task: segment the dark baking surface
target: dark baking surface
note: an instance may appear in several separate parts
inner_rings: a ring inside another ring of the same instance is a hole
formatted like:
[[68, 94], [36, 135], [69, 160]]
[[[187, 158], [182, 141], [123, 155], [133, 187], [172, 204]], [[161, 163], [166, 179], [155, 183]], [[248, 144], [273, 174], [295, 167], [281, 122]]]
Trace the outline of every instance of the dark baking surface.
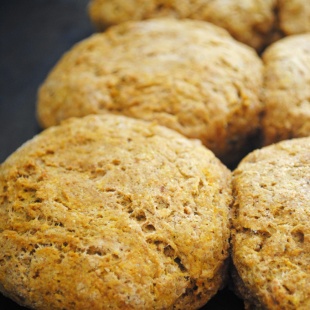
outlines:
[[[37, 90], [49, 71], [62, 55], [66, 51], [75, 43], [90, 35], [94, 30], [87, 15], [87, 0], [0, 0], [0, 7], [0, 164], [22, 144], [40, 132], [35, 113]], [[213, 298], [203, 309], [210, 310], [243, 309], [243, 303], [229, 289], [224, 289]], [[27, 309], [19, 306], [9, 299], [0, 294], [0, 309]]]

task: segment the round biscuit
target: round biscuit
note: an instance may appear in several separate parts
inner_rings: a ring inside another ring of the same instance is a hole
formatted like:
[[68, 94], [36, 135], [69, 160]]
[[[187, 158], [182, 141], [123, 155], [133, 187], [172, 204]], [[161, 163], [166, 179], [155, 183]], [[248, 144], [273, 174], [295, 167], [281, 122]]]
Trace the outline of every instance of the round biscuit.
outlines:
[[262, 122], [264, 141], [263, 143], [266, 145], [283, 140], [298, 137], [305, 137], [310, 135], [310, 34], [302, 34], [289, 36], [274, 43], [267, 49], [263, 55], [264, 67], [264, 91], [263, 100], [265, 103], [265, 114]]
[[260, 127], [260, 118], [263, 106], [260, 100], [260, 94], [262, 86], [262, 62], [254, 50], [236, 41], [223, 29], [203, 21], [162, 19], [126, 23], [112, 27], [107, 32], [96, 34], [78, 44], [63, 56], [41, 86], [38, 96], [38, 118], [42, 126], [46, 127], [57, 124], [63, 119], [73, 116], [83, 116], [96, 113], [110, 113], [121, 114], [150, 121], [155, 120], [160, 124], [173, 129], [190, 138], [198, 138], [226, 164], [237, 161], [247, 153], [250, 146], [249, 142], [257, 133]]
[[8, 158], [0, 167], [0, 291], [22, 305], [35, 309], [95, 309], [197, 309], [203, 305], [225, 284], [230, 233], [231, 173], [217, 158], [198, 141], [192, 141], [167, 128], [143, 121], [120, 116], [106, 114], [66, 120], [60, 125], [47, 129], [26, 143]]
[[217, 0], [213, 1], [205, 0], [150, 0], [146, 1], [140, 0], [91, 0], [89, 7], [89, 15], [91, 20], [98, 29], [103, 30], [108, 26], [117, 24], [131, 20], [143, 20], [152, 18], [171, 17], [179, 19], [187, 18], [192, 19], [207, 21], [224, 28], [230, 32], [230, 34], [238, 40], [255, 48], [260, 49], [268, 43], [270, 34], [273, 30], [275, 20], [274, 11], [276, 4], [276, 0]]
[[253, 152], [244, 159], [233, 173], [233, 194], [235, 198], [232, 213], [232, 256], [235, 268], [234, 277], [238, 292], [242, 295], [245, 300], [247, 309], [310, 309], [310, 303], [310, 186], [310, 137], [283, 141]]
[[303, 0], [279, 0], [278, 2], [279, 22], [279, 26], [285, 35], [290, 35], [310, 32], [310, 2]]

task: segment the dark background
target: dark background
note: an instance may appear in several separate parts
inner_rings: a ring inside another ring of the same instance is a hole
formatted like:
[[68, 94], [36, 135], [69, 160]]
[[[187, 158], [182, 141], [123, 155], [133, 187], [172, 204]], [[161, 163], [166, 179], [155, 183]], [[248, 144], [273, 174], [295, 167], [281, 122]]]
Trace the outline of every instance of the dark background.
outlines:
[[87, 0], [0, 0], [0, 7], [0, 164], [23, 143], [38, 133], [40, 129], [37, 123], [35, 113], [37, 90], [51, 68], [65, 51], [75, 43], [90, 35], [94, 30], [87, 16]]
[[[0, 0], [0, 7], [0, 164], [20, 146], [40, 131], [36, 118], [36, 101], [38, 88], [50, 70], [64, 53], [75, 43], [87, 37], [95, 31], [89, 20], [87, 13], [87, 0]], [[243, 303], [238, 299], [226, 288], [211, 300], [204, 308], [206, 310], [243, 309]], [[0, 294], [0, 310], [24, 309]]]

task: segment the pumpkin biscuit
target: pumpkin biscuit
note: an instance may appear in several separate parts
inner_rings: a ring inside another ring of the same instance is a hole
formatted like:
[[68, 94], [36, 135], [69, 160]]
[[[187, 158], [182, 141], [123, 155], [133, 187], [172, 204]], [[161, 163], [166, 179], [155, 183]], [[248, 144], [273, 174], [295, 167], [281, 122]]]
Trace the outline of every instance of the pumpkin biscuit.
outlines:
[[293, 35], [280, 40], [270, 46], [263, 55], [264, 66], [264, 101], [266, 105], [265, 115], [263, 119], [263, 126], [264, 144], [266, 145], [283, 140], [298, 137], [310, 136], [310, 34], [301, 34], [299, 35]]
[[22, 305], [35, 309], [96, 309], [197, 309], [203, 305], [225, 284], [230, 233], [231, 173], [218, 159], [197, 140], [190, 140], [167, 128], [143, 121], [120, 116], [107, 115], [90, 115], [83, 118], [73, 118], [44, 131], [18, 149], [0, 167], [0, 291]]
[[205, 0], [198, 0], [194, 1], [186, 0], [150, 0], [146, 1], [138, 0], [91, 0], [89, 7], [89, 15], [94, 24], [98, 29], [103, 30], [108, 26], [117, 24], [131, 20], [140, 20], [163, 17], [172, 17], [180, 19], [186, 18], [207, 21], [224, 28], [234, 37], [238, 40], [251, 46], [259, 50], [268, 43], [270, 35], [273, 29], [275, 20], [274, 11], [276, 4], [276, 0], [217, 0], [213, 1]]
[[64, 55], [41, 86], [38, 97], [38, 118], [43, 127], [54, 125], [71, 116], [84, 116], [88, 114], [109, 113], [121, 114], [150, 121], [156, 120], [160, 124], [173, 129], [190, 138], [198, 138], [226, 164], [237, 161], [248, 152], [249, 140], [256, 135], [260, 125], [260, 117], [263, 107], [259, 97], [262, 86], [262, 63], [254, 50], [247, 46], [236, 41], [224, 30], [207, 22], [187, 20], [160, 19], [137, 22], [129, 22], [109, 28], [108, 32], [95, 34], [76, 45]]
[[244, 159], [233, 173], [233, 192], [235, 199], [232, 218], [233, 227], [232, 232], [232, 256], [235, 267], [234, 277], [238, 292], [244, 297], [247, 309], [310, 309], [310, 303], [310, 204], [310, 137], [283, 141], [253, 152]]
[[310, 32], [310, 2], [303, 0], [278, 0], [278, 4], [279, 20], [280, 28], [285, 35], [290, 35], [302, 33]]

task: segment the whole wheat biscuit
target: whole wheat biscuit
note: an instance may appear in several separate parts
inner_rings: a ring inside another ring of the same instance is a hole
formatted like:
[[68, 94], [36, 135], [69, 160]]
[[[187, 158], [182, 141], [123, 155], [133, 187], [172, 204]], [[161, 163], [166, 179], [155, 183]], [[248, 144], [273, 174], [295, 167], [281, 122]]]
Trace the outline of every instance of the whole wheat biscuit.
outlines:
[[302, 33], [310, 32], [310, 2], [306, 0], [278, 0], [279, 22], [280, 29], [287, 35], [297, 34]]
[[8, 158], [0, 167], [0, 291], [22, 305], [38, 309], [197, 309], [207, 302], [224, 283], [226, 276], [230, 229], [229, 224], [229, 207], [231, 203], [231, 172], [208, 150], [197, 140], [190, 140], [167, 128], [143, 121], [120, 116], [106, 114], [68, 120], [44, 131], [23, 146]]
[[162, 125], [169, 127], [191, 138], [198, 138], [220, 158], [227, 164], [241, 158], [247, 151], [248, 141], [257, 131], [260, 126], [260, 114], [263, 108], [259, 98], [262, 85], [262, 63], [254, 50], [232, 39], [226, 31], [211, 24], [200, 21], [164, 19], [125, 23], [111, 28], [106, 32], [94, 35], [75, 46], [59, 61], [40, 88], [38, 99], [38, 117], [43, 127], [47, 127], [58, 123], [63, 119], [73, 116], [83, 116], [87, 114], [110, 112], [148, 120], [155, 120]]
[[147, 1], [137, 0], [91, 0], [89, 7], [89, 16], [98, 29], [104, 29], [108, 26], [117, 24], [131, 20], [141, 20], [166, 16], [172, 17], [180, 19], [187, 18], [208, 21], [226, 29], [238, 40], [247, 44], [255, 48], [260, 49], [269, 41], [268, 37], [274, 26], [274, 11], [276, 4], [276, 0], [217, 0], [213, 1], [205, 0], [198, 0], [194, 1], [188, 0], [151, 0]]
[[282, 140], [297, 137], [310, 136], [310, 34], [302, 34], [287, 37], [275, 43], [268, 48], [263, 55], [263, 59], [265, 64], [264, 73], [264, 101], [266, 105], [266, 113], [263, 120], [264, 142], [265, 145]]
[[233, 173], [233, 193], [236, 198], [233, 207], [232, 256], [236, 271], [234, 275], [238, 291], [243, 295], [248, 309], [310, 309], [310, 303], [310, 164], [310, 137], [283, 141], [253, 152], [244, 159]]

